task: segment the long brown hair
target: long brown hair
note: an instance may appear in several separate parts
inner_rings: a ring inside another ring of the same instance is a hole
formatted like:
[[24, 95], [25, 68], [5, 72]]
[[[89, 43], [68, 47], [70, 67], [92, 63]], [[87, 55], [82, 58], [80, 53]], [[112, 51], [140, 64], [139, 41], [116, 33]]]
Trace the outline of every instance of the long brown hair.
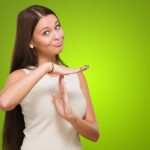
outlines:
[[[50, 9], [46, 7], [38, 5], [33, 5], [26, 8], [19, 13], [17, 17], [17, 25], [16, 36], [13, 53], [12, 54], [12, 59], [9, 73], [10, 73], [18, 69], [26, 68], [28, 66], [38, 66], [38, 61], [36, 49], [32, 50], [29, 47], [29, 43], [31, 39], [34, 29], [39, 20], [42, 16], [46, 16], [50, 14], [54, 15], [58, 18], [54, 12]], [[18, 104], [13, 110], [7, 111], [5, 112], [5, 116], [3, 128], [2, 143], [2, 149], [5, 150], [20, 150], [20, 148], [22, 144], [24, 136], [23, 129], [24, 131], [25, 125], [24, 120], [20, 104]], [[58, 64], [62, 64], [68, 67], [60, 58], [59, 55], [56, 55], [56, 59]]]

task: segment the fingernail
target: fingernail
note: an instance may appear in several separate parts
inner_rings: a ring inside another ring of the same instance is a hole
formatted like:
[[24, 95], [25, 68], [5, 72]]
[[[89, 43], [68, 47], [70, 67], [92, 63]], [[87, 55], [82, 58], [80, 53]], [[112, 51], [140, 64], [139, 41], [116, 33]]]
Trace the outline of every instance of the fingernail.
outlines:
[[79, 69], [88, 68], [89, 68], [89, 65], [86, 65], [82, 67]]
[[89, 68], [89, 65], [84, 66], [87, 68]]

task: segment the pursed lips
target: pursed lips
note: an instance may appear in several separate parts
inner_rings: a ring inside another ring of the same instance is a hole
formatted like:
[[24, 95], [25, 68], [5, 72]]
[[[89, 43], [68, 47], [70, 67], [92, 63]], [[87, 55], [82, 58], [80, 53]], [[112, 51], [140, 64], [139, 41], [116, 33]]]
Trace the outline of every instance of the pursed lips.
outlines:
[[55, 46], [55, 47], [59, 46], [63, 44], [63, 42], [59, 43], [56, 44], [51, 46]]

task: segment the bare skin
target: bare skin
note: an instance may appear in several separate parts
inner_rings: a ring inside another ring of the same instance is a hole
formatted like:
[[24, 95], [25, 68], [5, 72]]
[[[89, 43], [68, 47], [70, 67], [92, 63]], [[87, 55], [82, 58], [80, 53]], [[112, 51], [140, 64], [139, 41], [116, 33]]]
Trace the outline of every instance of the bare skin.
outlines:
[[[0, 93], [0, 108], [6, 111], [8, 111], [14, 109], [21, 101], [30, 91], [37, 82], [46, 74], [51, 71], [52, 67], [50, 61], [39, 66], [38, 68], [34, 69], [33, 70], [30, 74], [25, 74], [23, 70], [21, 69], [15, 71], [11, 73], [8, 77], [5, 87]], [[88, 69], [87, 68], [86, 66], [81, 69], [74, 69], [62, 67], [56, 64], [54, 64], [54, 73], [61, 74], [69, 74], [77, 72], [84, 70]], [[18, 92], [18, 88], [19, 90], [21, 92]]]
[[[61, 96], [61, 100], [67, 104], [65, 106], [57, 102], [59, 101], [57, 94], [52, 95], [55, 103], [56, 109], [63, 118], [70, 122], [81, 135], [93, 141], [97, 141], [99, 137], [98, 125], [96, 119], [96, 118], [90, 97], [86, 80], [82, 72], [83, 71], [88, 69], [88, 65], [81, 68], [68, 68], [64, 66], [57, 64], [56, 55], [62, 51], [63, 47], [64, 38], [64, 34], [62, 28], [58, 24], [57, 18], [53, 15], [49, 15], [41, 18], [37, 24], [34, 30], [30, 45], [31, 48], [35, 47], [37, 49], [39, 65], [37, 67], [29, 66], [33, 68], [33, 70], [30, 74], [26, 74], [22, 69], [16, 70], [10, 74], [7, 79], [6, 84], [4, 88], [0, 93], [0, 109], [5, 111], [9, 111], [15, 108], [30, 91], [37, 82], [46, 74], [53, 76], [59, 75], [59, 92]], [[80, 80], [80, 86], [85, 97], [87, 102], [87, 107], [86, 114], [84, 119], [79, 119], [72, 111], [70, 106], [65, 88], [63, 81], [63, 75], [71, 74], [73, 73], [77, 73]], [[52, 73], [50, 73], [52, 69], [52, 62], [54, 65], [54, 69]], [[61, 44], [56, 46], [59, 42]], [[19, 93], [18, 91], [19, 88]]]

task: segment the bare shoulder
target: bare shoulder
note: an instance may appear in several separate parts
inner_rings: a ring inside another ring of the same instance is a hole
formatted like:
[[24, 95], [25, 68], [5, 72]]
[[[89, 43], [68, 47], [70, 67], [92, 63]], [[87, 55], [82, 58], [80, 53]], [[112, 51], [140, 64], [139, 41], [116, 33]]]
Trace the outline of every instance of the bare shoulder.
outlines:
[[77, 73], [78, 77], [83, 77], [84, 75], [82, 71], [78, 72]]
[[87, 85], [86, 77], [85, 76], [83, 72], [82, 71], [77, 73], [80, 83], [81, 88], [83, 85]]
[[8, 76], [7, 80], [16, 80], [21, 78], [25, 76], [26, 76], [26, 74], [24, 70], [23, 69], [20, 69], [16, 70], [10, 73]]
[[80, 86], [82, 91], [87, 103], [87, 107], [86, 112], [84, 119], [90, 122], [91, 122], [96, 125], [97, 128], [96, 114], [95, 116], [94, 108], [92, 103], [92, 99], [91, 98], [89, 89], [87, 81], [85, 76], [83, 72], [78, 72], [77, 75], [78, 73], [78, 77], [80, 81]]
[[[77, 73], [80, 84], [80, 87], [84, 95], [87, 95], [89, 96], [89, 89], [87, 80], [83, 72], [82, 71]], [[86, 97], [87, 96], [85, 96], [85, 97]]]
[[26, 76], [26, 74], [24, 70], [23, 69], [20, 69], [16, 70], [10, 73], [7, 78], [6, 81], [6, 83], [4, 88], [1, 92], [0, 90], [0, 94], [7, 88], [12, 85]]

